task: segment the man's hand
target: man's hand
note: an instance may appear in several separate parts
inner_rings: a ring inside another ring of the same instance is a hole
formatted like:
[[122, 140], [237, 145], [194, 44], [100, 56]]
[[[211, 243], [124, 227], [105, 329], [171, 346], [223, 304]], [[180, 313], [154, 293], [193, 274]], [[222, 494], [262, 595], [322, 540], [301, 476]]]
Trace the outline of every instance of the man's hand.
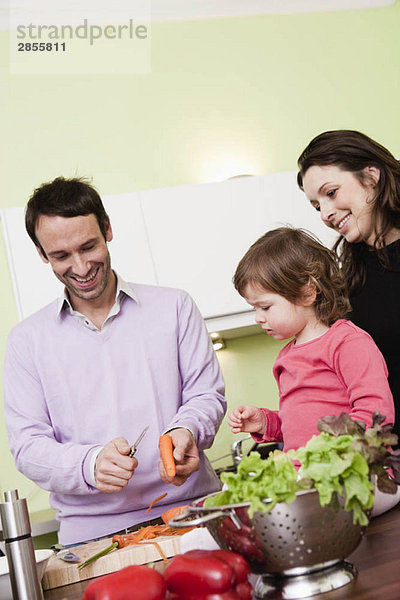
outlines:
[[110, 493], [120, 492], [127, 485], [133, 474], [138, 464], [137, 458], [127, 456], [130, 451], [130, 446], [126, 439], [120, 437], [112, 440], [101, 450], [97, 457], [95, 465], [95, 474], [96, 486], [101, 492]]
[[174, 449], [173, 453], [176, 466], [176, 475], [172, 478], [167, 476], [161, 459], [159, 462], [159, 471], [161, 479], [166, 483], [171, 483], [177, 486], [182, 485], [191, 474], [199, 469], [200, 465], [199, 453], [194, 439], [191, 433], [186, 428], [176, 428], [167, 433], [172, 439]]

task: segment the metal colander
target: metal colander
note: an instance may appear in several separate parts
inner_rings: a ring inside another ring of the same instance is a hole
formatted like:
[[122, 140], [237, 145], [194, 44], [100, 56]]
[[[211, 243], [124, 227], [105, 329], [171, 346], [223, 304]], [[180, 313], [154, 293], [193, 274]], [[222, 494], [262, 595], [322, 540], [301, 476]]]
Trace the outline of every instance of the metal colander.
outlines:
[[246, 558], [253, 573], [264, 575], [300, 575], [327, 568], [344, 559], [356, 549], [366, 528], [353, 524], [353, 513], [345, 510], [336, 503], [321, 507], [316, 489], [298, 493], [295, 501], [289, 504], [279, 503], [269, 512], [263, 513], [255, 512], [251, 519], [248, 513], [249, 503], [211, 508], [206, 508], [202, 506], [206, 497], [199, 500], [189, 507], [188, 512], [169, 522], [171, 527], [181, 527], [191, 525], [205, 525], [215, 540], [221, 548], [238, 552]]

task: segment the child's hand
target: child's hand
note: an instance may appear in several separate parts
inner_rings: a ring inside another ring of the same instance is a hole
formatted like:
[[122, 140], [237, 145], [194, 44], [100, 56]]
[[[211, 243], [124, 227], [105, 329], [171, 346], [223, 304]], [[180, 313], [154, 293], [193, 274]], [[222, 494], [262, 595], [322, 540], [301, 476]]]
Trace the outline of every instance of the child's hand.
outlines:
[[228, 416], [228, 424], [231, 428], [233, 433], [246, 432], [264, 434], [266, 423], [264, 412], [260, 408], [247, 405], [241, 405], [234, 409]]

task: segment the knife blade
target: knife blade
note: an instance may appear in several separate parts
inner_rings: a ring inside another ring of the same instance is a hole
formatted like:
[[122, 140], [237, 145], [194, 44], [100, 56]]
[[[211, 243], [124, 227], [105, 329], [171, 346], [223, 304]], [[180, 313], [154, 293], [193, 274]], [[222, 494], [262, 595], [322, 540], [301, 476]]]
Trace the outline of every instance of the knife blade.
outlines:
[[139, 444], [142, 440], [144, 436], [149, 428], [149, 426], [146, 426], [137, 439], [131, 447], [130, 454], [127, 456], [132, 457], [135, 455], [137, 448]]
[[68, 548], [64, 548], [61, 544], [56, 544], [51, 546], [51, 548], [54, 552], [57, 557], [66, 562], [77, 563], [81, 562], [81, 559]]

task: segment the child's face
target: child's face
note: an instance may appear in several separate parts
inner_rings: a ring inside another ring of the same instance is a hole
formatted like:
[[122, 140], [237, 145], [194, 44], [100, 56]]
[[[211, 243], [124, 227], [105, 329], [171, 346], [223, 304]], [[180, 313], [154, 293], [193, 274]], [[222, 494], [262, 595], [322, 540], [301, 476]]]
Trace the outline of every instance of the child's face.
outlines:
[[309, 305], [294, 304], [282, 296], [253, 285], [249, 283], [245, 289], [244, 298], [249, 304], [255, 308], [256, 313], [255, 320], [267, 334], [278, 340], [288, 339], [292, 337], [298, 338], [310, 325], [315, 323], [315, 313], [313, 308]]

